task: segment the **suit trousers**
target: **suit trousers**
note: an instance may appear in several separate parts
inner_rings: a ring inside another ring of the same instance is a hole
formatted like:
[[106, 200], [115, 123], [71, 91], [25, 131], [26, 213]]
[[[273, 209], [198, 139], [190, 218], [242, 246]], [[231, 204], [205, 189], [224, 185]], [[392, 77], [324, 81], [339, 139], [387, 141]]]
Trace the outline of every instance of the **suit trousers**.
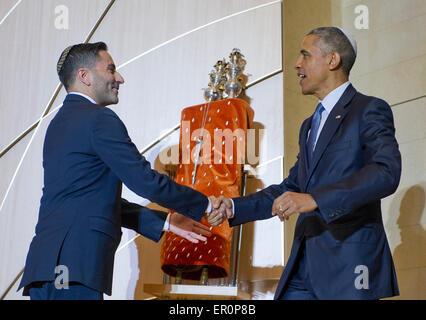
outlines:
[[68, 288], [57, 289], [53, 281], [48, 281], [44, 282], [40, 282], [32, 284], [29, 290], [30, 299], [33, 300], [103, 300], [103, 293], [87, 287], [77, 282], [70, 282]]
[[310, 278], [306, 265], [306, 255], [305, 242], [303, 242], [302, 247], [299, 252], [296, 263], [288, 281], [288, 283], [284, 289], [282, 295], [278, 298], [281, 300], [318, 300], [314, 293], [311, 285]]

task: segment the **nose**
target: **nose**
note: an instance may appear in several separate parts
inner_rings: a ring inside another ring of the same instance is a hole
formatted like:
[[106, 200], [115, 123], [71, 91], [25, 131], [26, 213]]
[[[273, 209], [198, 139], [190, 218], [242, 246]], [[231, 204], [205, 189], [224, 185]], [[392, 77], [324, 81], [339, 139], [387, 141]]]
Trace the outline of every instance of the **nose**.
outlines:
[[295, 63], [294, 69], [295, 68], [296, 70], [300, 69], [302, 60], [302, 56], [300, 55], [299, 55]]
[[115, 75], [116, 81], [117, 82], [121, 83], [119, 84], [124, 84], [125, 80], [124, 82], [124, 79], [119, 72], [116, 72], [116, 77]]

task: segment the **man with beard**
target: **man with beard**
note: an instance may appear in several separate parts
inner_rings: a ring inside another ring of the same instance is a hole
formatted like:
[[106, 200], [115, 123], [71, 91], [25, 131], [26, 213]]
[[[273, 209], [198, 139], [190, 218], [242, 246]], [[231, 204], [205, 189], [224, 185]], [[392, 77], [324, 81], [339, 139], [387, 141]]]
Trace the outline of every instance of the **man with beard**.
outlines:
[[[132, 142], [123, 123], [113, 111], [105, 106], [118, 103], [119, 86], [125, 81], [118, 72], [104, 42], [97, 43], [72, 45], [63, 51], [57, 65], [58, 75], [68, 94], [65, 99], [63, 105], [49, 125], [45, 137], [43, 153], [44, 185], [36, 230], [27, 257], [25, 271], [19, 288], [25, 287], [23, 295], [30, 295], [31, 299], [103, 299], [103, 293], [111, 295], [114, 255], [121, 238], [121, 226], [129, 228], [156, 242], [160, 239], [164, 230], [169, 230], [192, 242], [205, 241], [210, 234], [207, 227], [199, 223], [207, 208], [211, 206], [208, 198], [195, 190], [179, 185], [153, 170]], [[122, 182], [134, 193], [182, 214], [168, 215], [164, 212], [151, 210], [129, 202], [121, 198]], [[57, 271], [66, 270], [68, 281], [58, 286], [55, 280]]]

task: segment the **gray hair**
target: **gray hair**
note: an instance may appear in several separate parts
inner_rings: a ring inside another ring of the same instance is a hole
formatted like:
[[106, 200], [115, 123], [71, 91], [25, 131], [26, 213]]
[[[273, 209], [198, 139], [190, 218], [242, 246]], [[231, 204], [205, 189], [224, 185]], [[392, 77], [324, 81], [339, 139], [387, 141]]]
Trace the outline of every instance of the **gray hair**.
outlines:
[[321, 40], [319, 46], [318, 46], [323, 54], [324, 55], [330, 54], [332, 51], [338, 52], [341, 57], [342, 61], [342, 68], [345, 74], [349, 76], [351, 70], [355, 62], [356, 56], [356, 52], [354, 47], [351, 42], [346, 35], [342, 30], [336, 27], [320, 27], [310, 31], [307, 35], [314, 35], [318, 36], [318, 40]]

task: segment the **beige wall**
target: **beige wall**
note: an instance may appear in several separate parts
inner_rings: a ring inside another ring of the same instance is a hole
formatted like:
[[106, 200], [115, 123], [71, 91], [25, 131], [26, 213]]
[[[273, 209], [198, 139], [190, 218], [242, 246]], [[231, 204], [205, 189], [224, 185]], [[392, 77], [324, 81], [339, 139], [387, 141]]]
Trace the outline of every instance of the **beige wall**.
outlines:
[[[284, 86], [284, 143], [285, 155], [284, 159], [285, 175], [287, 175], [290, 168], [294, 165], [299, 151], [298, 142], [299, 129], [303, 121], [313, 113], [316, 105], [316, 100], [311, 96], [303, 96], [300, 91], [299, 80], [294, 69], [294, 65], [299, 53], [301, 41], [308, 31], [318, 26], [330, 25], [332, 18], [332, 7], [330, 1], [316, 0], [301, 1], [295, 0], [291, 0], [283, 2], [283, 35], [284, 51], [283, 55], [284, 75], [285, 79]], [[285, 224], [286, 230], [285, 234], [286, 252], [287, 259], [289, 256], [297, 218], [294, 214]]]
[[[403, 165], [401, 183], [395, 194], [383, 200], [383, 218], [396, 267], [401, 295], [395, 299], [426, 299], [426, 208], [425, 204], [426, 182], [426, 35], [423, 31], [426, 27], [426, 2], [422, 0], [361, 0], [307, 0], [303, 1], [287, 0], [284, 4], [284, 55], [285, 85], [284, 89], [285, 101], [284, 109], [285, 121], [285, 166], [287, 172], [296, 159], [298, 132], [301, 122], [314, 111], [316, 103], [314, 99], [301, 96], [293, 66], [302, 37], [313, 28], [324, 25], [334, 25], [342, 27], [354, 36], [358, 43], [358, 55], [350, 80], [359, 91], [385, 99], [392, 107], [395, 119], [396, 133], [402, 155]], [[366, 5], [369, 10], [369, 29], [357, 29], [354, 23], [359, 13], [355, 13], [355, 8], [359, 5]], [[292, 219], [286, 228], [286, 245], [290, 248], [295, 219]]]

